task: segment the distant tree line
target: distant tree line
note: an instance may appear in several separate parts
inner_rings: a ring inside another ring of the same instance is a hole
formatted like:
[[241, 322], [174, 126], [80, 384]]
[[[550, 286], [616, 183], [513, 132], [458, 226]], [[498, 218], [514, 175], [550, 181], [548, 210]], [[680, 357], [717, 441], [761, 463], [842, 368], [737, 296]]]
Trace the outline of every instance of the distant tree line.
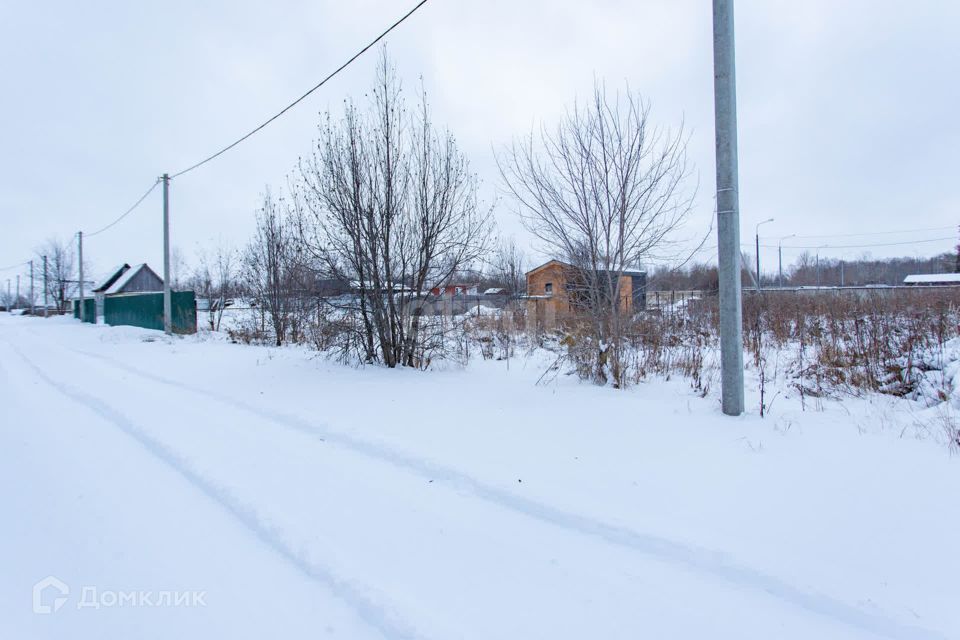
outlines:
[[[784, 268], [782, 283], [784, 287], [809, 286], [841, 286], [892, 285], [902, 284], [906, 276], [914, 274], [958, 273], [957, 254], [949, 252], [927, 257], [874, 258], [868, 255], [857, 258], [834, 258], [821, 255], [818, 260], [815, 253], [805, 252]], [[690, 290], [717, 291], [717, 266], [706, 262], [693, 262], [677, 268], [666, 266], [653, 267], [648, 274], [648, 291]], [[779, 273], [762, 272], [761, 286], [769, 288], [780, 286]], [[742, 282], [744, 286], [753, 287], [755, 275], [742, 268]], [[743, 264], [752, 264], [752, 258], [745, 254]]]

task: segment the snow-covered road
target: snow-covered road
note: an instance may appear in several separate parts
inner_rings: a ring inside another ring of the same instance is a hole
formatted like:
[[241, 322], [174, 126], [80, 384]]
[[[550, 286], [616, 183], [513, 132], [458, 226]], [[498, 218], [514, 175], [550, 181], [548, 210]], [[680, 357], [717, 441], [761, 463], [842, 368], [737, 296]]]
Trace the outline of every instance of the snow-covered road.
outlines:
[[[226, 637], [461, 638], [951, 638], [960, 634], [956, 553], [958, 466], [933, 443], [899, 439], [886, 432], [859, 434], [877, 407], [859, 407], [859, 417], [848, 412], [798, 413], [784, 398], [779, 420], [724, 420], [711, 401], [697, 398], [678, 383], [659, 383], [624, 394], [563, 380], [551, 387], [532, 386], [539, 372], [534, 365], [477, 362], [466, 371], [422, 372], [345, 369], [312, 359], [300, 350], [244, 347], [189, 338], [172, 340], [153, 332], [4, 316], [0, 318], [0, 511], [7, 519], [0, 533], [0, 638]], [[86, 586], [103, 593], [203, 592], [197, 606], [163, 606], [156, 602], [81, 607]], [[31, 588], [48, 575], [70, 586], [65, 605], [53, 614], [33, 613]]]

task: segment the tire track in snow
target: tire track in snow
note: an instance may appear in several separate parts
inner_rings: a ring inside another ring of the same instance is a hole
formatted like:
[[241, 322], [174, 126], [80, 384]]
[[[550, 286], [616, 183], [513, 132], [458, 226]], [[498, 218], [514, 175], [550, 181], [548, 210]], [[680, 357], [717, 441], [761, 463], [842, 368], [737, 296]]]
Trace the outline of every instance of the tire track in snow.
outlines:
[[668, 565], [688, 569], [718, 578], [732, 585], [760, 592], [819, 616], [880, 637], [902, 640], [946, 640], [946, 636], [934, 631], [901, 623], [891, 618], [871, 613], [822, 593], [797, 587], [777, 577], [741, 564], [727, 553], [680, 543], [663, 537], [643, 533], [559, 509], [480, 481], [465, 473], [374, 443], [323, 428], [296, 416], [267, 410], [242, 400], [214, 391], [195, 387], [142, 370], [110, 357], [73, 348], [66, 348], [76, 354], [97, 360], [147, 380], [204, 397], [247, 412], [266, 421], [382, 462], [483, 500], [503, 509], [558, 527], [640, 553]]
[[250, 531], [264, 544], [273, 550], [309, 578], [323, 585], [353, 609], [361, 620], [377, 630], [386, 638], [402, 640], [415, 640], [421, 638], [409, 625], [401, 621], [359, 586], [335, 575], [332, 571], [310, 560], [287, 545], [278, 531], [268, 525], [253, 508], [245, 504], [225, 488], [196, 471], [186, 459], [136, 425], [127, 418], [99, 399], [50, 377], [15, 345], [8, 342], [8, 346], [17, 354], [39, 379], [61, 394], [94, 412], [143, 446], [148, 452], [180, 474], [192, 485], [225, 510]]

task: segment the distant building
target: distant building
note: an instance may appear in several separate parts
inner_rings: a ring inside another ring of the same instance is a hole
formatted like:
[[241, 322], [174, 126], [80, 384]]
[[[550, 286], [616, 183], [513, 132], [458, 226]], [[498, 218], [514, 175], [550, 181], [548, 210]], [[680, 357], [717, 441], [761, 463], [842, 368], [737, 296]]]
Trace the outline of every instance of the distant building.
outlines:
[[[110, 270], [102, 280], [94, 285], [89, 294], [85, 295], [88, 300], [92, 298], [95, 317], [100, 317], [104, 315], [104, 298], [111, 296], [133, 293], [163, 292], [163, 280], [146, 263], [138, 264], [132, 267], [125, 263]], [[76, 295], [74, 301], [80, 296]]]
[[[526, 274], [527, 285], [528, 315], [542, 317], [549, 323], [550, 319], [574, 312], [577, 303], [575, 293], [570, 284], [578, 278], [578, 268], [567, 263], [557, 260], [550, 261], [533, 269]], [[620, 306], [624, 314], [646, 309], [646, 272], [634, 270], [626, 270], [620, 275], [619, 284]]]
[[164, 285], [163, 281], [147, 264], [143, 263], [127, 269], [108, 286], [103, 292], [103, 296], [109, 296], [130, 293], [157, 292], [163, 291]]
[[935, 286], [960, 285], [960, 273], [948, 273], [946, 274], [923, 274], [909, 275], [904, 279], [903, 284], [910, 286]]
[[478, 295], [479, 284], [447, 284], [434, 287], [430, 290], [430, 294], [434, 296], [461, 296], [468, 295], [473, 296]]

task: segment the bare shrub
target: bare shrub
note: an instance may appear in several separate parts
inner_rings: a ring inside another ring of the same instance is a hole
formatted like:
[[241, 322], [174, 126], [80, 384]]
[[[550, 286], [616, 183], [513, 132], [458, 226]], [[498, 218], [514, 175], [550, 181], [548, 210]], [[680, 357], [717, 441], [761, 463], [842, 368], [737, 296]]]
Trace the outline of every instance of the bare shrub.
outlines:
[[[296, 312], [298, 308], [299, 283], [302, 270], [300, 258], [302, 253], [296, 243], [296, 237], [290, 214], [283, 199], [276, 199], [268, 189], [263, 196], [262, 206], [257, 213], [255, 233], [243, 254], [242, 267], [244, 282], [258, 311], [261, 340], [268, 339], [266, 329], [270, 329], [269, 338], [279, 347], [289, 338], [294, 342], [300, 342], [299, 327]], [[258, 326], [254, 322], [250, 333]]]
[[[780, 347], [799, 343], [798, 374], [804, 380], [806, 392], [822, 393], [828, 390], [855, 393], [870, 391], [915, 398], [927, 371], [947, 340], [957, 336], [960, 317], [960, 297], [953, 290], [901, 290], [813, 293], [770, 293], [748, 296], [744, 300], [744, 325], [749, 328], [761, 323], [764, 327], [763, 334]], [[753, 357], [759, 357], [755, 340], [748, 340]]]
[[938, 415], [939, 424], [947, 443], [947, 445], [951, 453], [960, 453], [960, 422], [955, 415], [945, 410], [941, 409]]
[[480, 259], [490, 238], [490, 212], [479, 205], [476, 179], [451, 133], [435, 129], [425, 97], [414, 114], [408, 114], [396, 72], [384, 54], [366, 112], [348, 100], [343, 118], [335, 122], [328, 113], [313, 155], [300, 164], [295, 192], [301, 243], [324, 277], [350, 283], [356, 295], [342, 299], [341, 310], [357, 319], [347, 325], [358, 333], [347, 341], [350, 349], [358, 348], [363, 362], [381, 362], [387, 366], [426, 367], [439, 349], [452, 345], [447, 325], [422, 314], [425, 292]]
[[236, 292], [236, 268], [237, 256], [236, 252], [221, 241], [212, 253], [203, 250], [199, 256], [199, 264], [185, 285], [196, 292], [198, 296], [208, 301], [207, 316], [208, 326], [211, 331], [219, 331], [228, 300]]
[[[899, 290], [819, 293], [772, 292], [744, 297], [744, 343], [760, 381], [761, 411], [765, 413], [771, 401], [766, 385], [778, 375], [787, 375], [799, 393], [804, 408], [830, 395], [880, 393], [918, 400], [930, 406], [948, 399], [944, 344], [960, 335], [960, 291], [952, 290]], [[718, 347], [718, 308], [715, 296], [688, 302], [680, 312], [653, 310], [637, 316], [625, 326], [623, 359], [624, 373], [633, 383], [651, 376], [668, 378], [676, 374], [689, 378], [694, 389], [705, 392], [712, 382], [712, 362]], [[589, 378], [597, 361], [589, 356], [594, 346], [588, 325], [573, 318], [562, 326], [564, 355], [578, 373]]]

